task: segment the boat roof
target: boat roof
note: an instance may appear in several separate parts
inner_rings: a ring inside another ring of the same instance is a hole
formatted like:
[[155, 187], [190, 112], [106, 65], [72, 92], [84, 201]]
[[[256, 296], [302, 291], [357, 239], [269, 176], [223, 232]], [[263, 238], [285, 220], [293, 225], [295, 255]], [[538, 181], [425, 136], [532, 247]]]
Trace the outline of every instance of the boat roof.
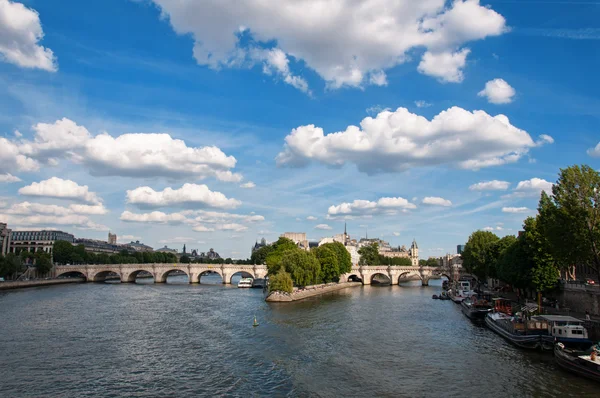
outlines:
[[539, 315], [538, 317], [546, 320], [552, 322], [576, 322], [580, 323], [584, 322], [579, 319], [570, 316], [558, 315]]

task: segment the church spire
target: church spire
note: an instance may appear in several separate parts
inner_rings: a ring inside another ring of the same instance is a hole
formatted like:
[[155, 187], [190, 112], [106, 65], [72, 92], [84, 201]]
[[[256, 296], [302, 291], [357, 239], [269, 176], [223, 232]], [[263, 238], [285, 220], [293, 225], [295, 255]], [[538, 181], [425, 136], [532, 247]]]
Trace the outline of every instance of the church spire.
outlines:
[[344, 234], [345, 235], [347, 235], [347, 227], [346, 229], [347, 226], [345, 221]]

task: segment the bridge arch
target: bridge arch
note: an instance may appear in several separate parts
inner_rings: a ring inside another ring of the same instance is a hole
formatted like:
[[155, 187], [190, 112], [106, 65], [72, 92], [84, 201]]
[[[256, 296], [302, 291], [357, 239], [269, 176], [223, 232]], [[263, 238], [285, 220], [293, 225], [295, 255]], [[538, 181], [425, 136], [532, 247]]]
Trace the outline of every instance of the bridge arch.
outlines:
[[250, 272], [246, 270], [240, 270], [231, 274], [231, 275], [229, 278], [229, 283], [233, 283], [233, 280], [234, 276], [241, 276], [241, 278], [251, 278], [255, 279], [255, 276]]
[[406, 271], [399, 274], [397, 279], [398, 285], [399, 285], [404, 282], [407, 282], [406, 278], [415, 276], [419, 278], [419, 280], [423, 281], [423, 279], [419, 272], [412, 271]]
[[348, 275], [347, 280], [347, 282], [363, 282], [362, 278], [361, 278], [360, 274], [355, 273], [351, 273], [353, 274]]
[[87, 282], [87, 277], [83, 272], [77, 271], [64, 271], [66, 272], [61, 272], [56, 275], [56, 278], [84, 278]]
[[221, 279], [222, 280], [217, 282], [216, 280], [215, 280], [211, 282], [210, 279], [206, 280], [206, 278], [204, 284], [222, 284], [226, 282], [221, 272], [214, 269], [209, 269], [211, 270], [205, 270], [199, 273], [197, 277], [197, 282], [202, 284], [202, 278], [205, 277], [215, 276], [218, 275]]
[[189, 273], [185, 270], [181, 268], [172, 268], [162, 272], [158, 272], [155, 276], [155, 283], [166, 283], [167, 281], [168, 276], [174, 273], [180, 274], [182, 273], [186, 275], [188, 279], [188, 283], [191, 279]]
[[389, 275], [385, 273], [381, 272], [374, 272], [370, 277], [370, 281], [371, 285], [378, 285], [376, 284], [385, 285], [391, 285], [392, 281]]
[[138, 276], [142, 276], [145, 274], [149, 274], [152, 278], [154, 282], [155, 276], [152, 272], [143, 269], [139, 269], [129, 273], [127, 276], [123, 275], [123, 280], [128, 283], [136, 283]]
[[101, 270], [92, 275], [89, 279], [93, 282], [97, 283], [106, 282], [107, 279], [110, 279], [116, 281], [118, 276], [118, 278], [119, 284], [122, 280], [121, 274], [116, 271], [118, 270]]

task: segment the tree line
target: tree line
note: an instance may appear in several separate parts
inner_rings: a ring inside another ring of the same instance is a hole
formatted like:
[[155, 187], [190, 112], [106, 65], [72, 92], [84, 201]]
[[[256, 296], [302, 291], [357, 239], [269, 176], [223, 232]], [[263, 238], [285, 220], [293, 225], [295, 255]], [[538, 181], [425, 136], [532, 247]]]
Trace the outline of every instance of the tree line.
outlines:
[[334, 282], [339, 281], [340, 275], [350, 272], [352, 264], [350, 254], [342, 244], [337, 242], [325, 244], [307, 251], [300, 248], [291, 240], [281, 237], [279, 240], [254, 252], [251, 259], [255, 264], [263, 258], [268, 270], [270, 291], [282, 291], [291, 293], [294, 286], [302, 287], [316, 284]]
[[374, 266], [378, 265], [399, 266], [412, 266], [412, 259], [405, 257], [390, 257], [383, 255], [379, 253], [379, 246], [377, 242], [372, 243], [364, 246], [359, 249], [358, 252], [360, 256], [359, 265], [370, 265]]
[[66, 241], [55, 241], [53, 248], [53, 255], [54, 263], [58, 265], [71, 264], [124, 264], [147, 263], [174, 263], [178, 262], [177, 256], [173, 253], [151, 252], [136, 252], [132, 253], [126, 250], [113, 254], [102, 253], [98, 254], [86, 251], [84, 245], [80, 244], [75, 246]]
[[575, 265], [586, 265], [596, 272], [600, 280], [600, 173], [586, 165], [576, 165], [561, 170], [550, 195], [543, 190], [539, 201], [536, 216], [527, 218], [518, 237], [508, 236], [501, 238], [489, 231], [476, 231], [471, 234], [462, 255], [464, 269], [481, 279], [492, 278], [501, 280], [516, 288], [544, 292], [554, 288], [562, 274], [568, 279], [575, 278]]

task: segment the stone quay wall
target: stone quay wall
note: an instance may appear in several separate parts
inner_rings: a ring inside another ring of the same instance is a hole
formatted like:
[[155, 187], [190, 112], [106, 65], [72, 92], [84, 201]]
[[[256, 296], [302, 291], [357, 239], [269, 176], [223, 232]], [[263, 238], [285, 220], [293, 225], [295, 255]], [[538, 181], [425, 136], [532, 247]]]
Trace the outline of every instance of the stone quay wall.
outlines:
[[561, 287], [561, 291], [558, 297], [560, 309], [569, 308], [569, 311], [580, 313], [585, 313], [587, 310], [592, 315], [600, 316], [600, 287], [596, 286], [590, 286], [579, 284], [566, 284]]
[[35, 280], [25, 281], [12, 281], [0, 282], [0, 290], [8, 290], [24, 288], [55, 285], [73, 283], [81, 283], [85, 282], [85, 278], [65, 278], [63, 279]]
[[290, 302], [297, 301], [335, 291], [351, 287], [362, 286], [362, 282], [342, 282], [338, 283], [332, 283], [308, 286], [302, 289], [294, 288], [293, 293], [275, 292], [269, 294], [266, 299], [267, 302]]

